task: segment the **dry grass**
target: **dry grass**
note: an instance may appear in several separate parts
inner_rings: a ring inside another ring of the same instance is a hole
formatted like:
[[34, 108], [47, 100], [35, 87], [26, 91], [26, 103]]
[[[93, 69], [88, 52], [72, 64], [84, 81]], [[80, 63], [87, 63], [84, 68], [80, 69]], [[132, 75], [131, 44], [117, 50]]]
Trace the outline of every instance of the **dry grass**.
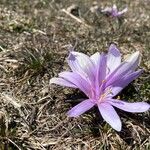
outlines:
[[[93, 0], [74, 0], [76, 1], [42, 0], [27, 1], [23, 0], [1, 0], [0, 3], [0, 110], [0, 149], [3, 150], [61, 150], [119, 150], [150, 150], [150, 113], [135, 114], [127, 113], [117, 110], [123, 123], [123, 130], [119, 133], [113, 130], [108, 124], [103, 121], [96, 108], [93, 109], [76, 119], [71, 118], [67, 118], [66, 113], [74, 104], [72, 98], [76, 102], [85, 96], [77, 90], [68, 89], [56, 86], [49, 87], [49, 79], [68, 67], [65, 59], [68, 54], [68, 48], [70, 44], [74, 45], [77, 50], [88, 54], [92, 54], [97, 51], [105, 51], [110, 43], [116, 43], [120, 48], [124, 56], [138, 50], [142, 53], [142, 58], [141, 67], [145, 70], [141, 77], [126, 88], [120, 95], [122, 99], [126, 99], [132, 101], [149, 101], [150, 93], [150, 85], [149, 81], [150, 77], [149, 71], [150, 67], [150, 24], [149, 19], [150, 15], [149, 4], [149, 0], [142, 1], [138, 0], [133, 1], [127, 0], [121, 0], [116, 4], [122, 8], [127, 5], [129, 10], [125, 17], [119, 20], [114, 19], [103, 15], [99, 12], [93, 12], [89, 11], [93, 8]], [[113, 1], [106, 1], [97, 1], [100, 8], [111, 5]], [[71, 10], [69, 13], [65, 11]]]

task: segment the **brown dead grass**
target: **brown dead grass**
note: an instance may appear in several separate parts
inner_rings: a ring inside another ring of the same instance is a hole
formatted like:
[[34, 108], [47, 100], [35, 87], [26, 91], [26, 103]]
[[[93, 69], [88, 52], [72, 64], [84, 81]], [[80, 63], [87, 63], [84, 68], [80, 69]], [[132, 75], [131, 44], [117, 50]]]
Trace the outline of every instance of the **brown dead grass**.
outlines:
[[[38, 150], [105, 150], [131, 150], [146, 150], [150, 149], [150, 113], [135, 114], [127, 113], [117, 110], [123, 123], [123, 130], [119, 133], [113, 130], [108, 124], [103, 121], [96, 108], [93, 109], [78, 118], [67, 118], [66, 113], [79, 99], [85, 96], [77, 90], [68, 89], [56, 86], [49, 87], [49, 79], [63, 70], [69, 69], [65, 59], [68, 54], [68, 48], [70, 44], [74, 45], [77, 50], [88, 54], [92, 54], [97, 51], [106, 51], [110, 43], [116, 43], [120, 48], [124, 56], [138, 50], [142, 53], [142, 59], [141, 66], [145, 71], [141, 77], [125, 89], [121, 94], [121, 98], [133, 101], [149, 101], [150, 94], [150, 86], [149, 82], [150, 76], [149, 72], [150, 66], [150, 41], [149, 0], [141, 1], [137, 0], [135, 1], [123, 0], [116, 4], [123, 9], [127, 4], [129, 11], [122, 20], [118, 21], [103, 15], [99, 12], [95, 13], [90, 11], [93, 6], [93, 0], [82, 1], [78, 0], [74, 1], [55, 1], [41, 0], [27, 1], [13, 1], [1, 0], [0, 3], [0, 110], [0, 149], [4, 149], [13, 150], [17, 149]], [[112, 5], [112, 1], [97, 1], [98, 8], [104, 7], [108, 5]], [[67, 14], [65, 10], [69, 10], [74, 3], [72, 13]]]

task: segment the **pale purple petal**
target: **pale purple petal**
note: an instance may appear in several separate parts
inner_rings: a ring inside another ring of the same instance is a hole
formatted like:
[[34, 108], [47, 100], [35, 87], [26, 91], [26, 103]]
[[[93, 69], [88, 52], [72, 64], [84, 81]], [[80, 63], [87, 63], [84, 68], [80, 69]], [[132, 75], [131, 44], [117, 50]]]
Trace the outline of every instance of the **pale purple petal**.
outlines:
[[106, 60], [107, 58], [105, 54], [103, 52], [100, 56], [100, 53], [95, 53], [95, 54], [91, 56], [91, 60], [92, 60], [95, 66], [94, 70], [95, 68], [95, 90], [97, 98], [99, 97], [100, 93], [100, 87], [102, 83], [106, 76], [106, 67], [107, 69], [106, 64]]
[[106, 79], [107, 83], [106, 82], [107, 86], [108, 86], [112, 84], [117, 80], [119, 80], [130, 71], [131, 71], [131, 67], [133, 67], [129, 64], [131, 63], [124, 62], [122, 64], [121, 62], [121, 66], [120, 64], [111, 74], [110, 73]]
[[111, 15], [115, 17], [119, 16], [118, 15], [117, 5], [116, 7], [115, 3], [112, 8]]
[[113, 16], [116, 16], [118, 11], [117, 8], [117, 6], [115, 4], [111, 7], [106, 7], [105, 9], [101, 10], [101, 12], [107, 13]]
[[111, 92], [109, 96], [112, 97], [116, 96], [120, 91], [124, 88], [131, 82], [141, 75], [141, 74], [143, 71], [144, 70], [139, 70], [130, 74], [128, 74], [125, 76], [124, 76], [121, 78], [117, 80], [110, 86], [111, 90]]
[[84, 78], [87, 80], [89, 80], [92, 84], [95, 81], [94, 76], [94, 65], [89, 56], [86, 55], [82, 53], [72, 51], [71, 53], [70, 51], [70, 54], [67, 61], [68, 61], [68, 63], [73, 72], [75, 72], [79, 74]]
[[103, 80], [105, 79], [106, 75], [106, 62], [107, 64], [106, 59], [107, 59], [105, 54], [102, 53], [100, 56], [99, 61], [99, 65], [97, 67], [97, 74], [96, 79], [97, 77], [97, 81], [99, 84], [97, 85], [101, 85]]
[[54, 84], [52, 83], [59, 85], [69, 87], [76, 88], [78, 87], [74, 84], [73, 83], [61, 78], [54, 78], [56, 77], [50, 79], [50, 84]]
[[109, 48], [109, 49], [107, 57], [107, 65], [109, 72], [107, 73], [110, 73], [116, 69], [121, 63], [121, 56], [120, 52], [114, 44], [111, 44]]
[[136, 102], [132, 103], [126, 102], [119, 100], [115, 99], [112, 99], [108, 100], [109, 103], [114, 106], [125, 111], [130, 112], [136, 113], [143, 112], [144, 112], [150, 109], [150, 105], [148, 103], [144, 102]]
[[92, 97], [92, 93], [90, 92], [92, 92], [91, 85], [83, 78], [78, 74], [73, 72], [63, 72], [59, 74], [59, 78], [60, 77], [70, 82], [71, 83], [72, 83], [82, 91], [89, 97]]
[[111, 7], [107, 7], [102, 10], [100, 11], [103, 13], [111, 13], [112, 12], [112, 8]]
[[93, 103], [91, 99], [86, 99], [88, 100], [85, 100], [72, 108], [72, 109], [68, 111], [67, 115], [70, 117], [77, 117], [90, 109], [95, 105], [94, 101]]
[[97, 52], [90, 57], [90, 58], [94, 64], [96, 68], [99, 64], [100, 54], [101, 53]]
[[104, 120], [111, 125], [111, 127], [118, 131], [121, 131], [121, 127], [122, 125], [120, 119], [120, 118], [112, 106], [108, 103], [101, 103], [97, 105], [99, 106], [98, 107], [101, 114]]
[[96, 95], [99, 96], [102, 91], [101, 85], [103, 84], [103, 81], [105, 81], [106, 73], [106, 55], [105, 54], [101, 54], [99, 61], [99, 65], [97, 66], [96, 79], [96, 84], [95, 85], [96, 89], [95, 87], [96, 91]]
[[106, 13], [107, 13], [114, 17], [119, 17], [125, 13], [125, 11], [126, 13], [128, 9], [126, 8], [121, 11], [118, 11], [117, 6], [115, 4], [111, 7], [107, 7], [104, 9], [100, 11]]
[[112, 8], [114, 12], [115, 10], [117, 13], [118, 9], [117, 11], [117, 7], [114, 3]]
[[102, 83], [102, 79], [103, 81], [106, 75], [106, 59], [107, 59], [105, 54], [103, 52], [100, 56], [100, 53], [95, 53], [95, 54], [91, 56], [91, 60], [92, 60], [95, 66], [94, 68], [95, 70], [95, 75], [97, 86], [98, 86]]
[[140, 52], [138, 51], [134, 53], [128, 57], [128, 58], [124, 61], [129, 63], [133, 66], [132, 67], [131, 69], [134, 71], [138, 66], [140, 61]]
[[137, 67], [139, 63], [140, 56], [139, 52], [136, 52], [130, 56], [127, 60], [120, 65], [108, 76], [107, 81], [107, 86], [112, 84], [117, 80], [118, 80], [127, 74], [133, 72]]
[[126, 8], [122, 9], [124, 10], [118, 12], [118, 16], [120, 16], [127, 12], [128, 10], [127, 6]]

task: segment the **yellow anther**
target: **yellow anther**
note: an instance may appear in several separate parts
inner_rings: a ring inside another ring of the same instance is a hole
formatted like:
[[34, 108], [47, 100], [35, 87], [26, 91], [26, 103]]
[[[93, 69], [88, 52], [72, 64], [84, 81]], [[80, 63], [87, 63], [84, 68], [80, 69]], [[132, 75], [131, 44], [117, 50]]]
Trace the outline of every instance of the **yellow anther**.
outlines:
[[108, 94], [112, 94], [112, 90], [109, 86], [108, 89], [105, 91], [106, 92], [100, 95], [100, 100], [99, 98], [100, 101], [104, 99]]
[[117, 100], [120, 100], [120, 96], [117, 96]]
[[102, 80], [102, 83], [105, 83], [106, 81], [107, 80]]
[[100, 96], [101, 99], [105, 97], [106, 96], [105, 93]]

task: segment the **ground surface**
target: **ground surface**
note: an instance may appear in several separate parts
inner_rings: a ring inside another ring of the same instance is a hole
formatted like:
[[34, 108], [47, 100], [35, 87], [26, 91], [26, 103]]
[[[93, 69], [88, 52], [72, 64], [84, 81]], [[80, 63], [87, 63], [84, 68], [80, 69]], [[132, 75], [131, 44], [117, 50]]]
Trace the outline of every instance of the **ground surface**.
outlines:
[[142, 59], [140, 67], [145, 70], [141, 77], [129, 85], [120, 95], [121, 99], [132, 101], [144, 101], [149, 102], [150, 92], [150, 85], [149, 81], [150, 77], [150, 18], [150, 0], [122, 0], [116, 3], [121, 9], [127, 6], [129, 10], [121, 20], [117, 20], [97, 12], [93, 11], [95, 5], [101, 8], [112, 5], [115, 1], [100, 0], [93, 4], [93, 0], [40, 0], [0, 0], [0, 150], [15, 150], [19, 149], [28, 150], [105, 150], [146, 150], [150, 149], [150, 113], [134, 114], [128, 113], [118, 110], [117, 111], [120, 116], [123, 123], [123, 130], [119, 133], [113, 130], [108, 124], [103, 121], [96, 108], [93, 109], [76, 119], [67, 118], [66, 113], [74, 104], [72, 101], [77, 101], [85, 96], [77, 90], [60, 87], [53, 85], [50, 89], [49, 84], [49, 78], [57, 75], [60, 71], [69, 69], [65, 59], [68, 54], [68, 48], [70, 44], [74, 45], [76, 50], [83, 52], [90, 55], [97, 51], [106, 51], [108, 47], [111, 43], [116, 43], [120, 49], [124, 57], [133, 52], [139, 50], [142, 55]]

